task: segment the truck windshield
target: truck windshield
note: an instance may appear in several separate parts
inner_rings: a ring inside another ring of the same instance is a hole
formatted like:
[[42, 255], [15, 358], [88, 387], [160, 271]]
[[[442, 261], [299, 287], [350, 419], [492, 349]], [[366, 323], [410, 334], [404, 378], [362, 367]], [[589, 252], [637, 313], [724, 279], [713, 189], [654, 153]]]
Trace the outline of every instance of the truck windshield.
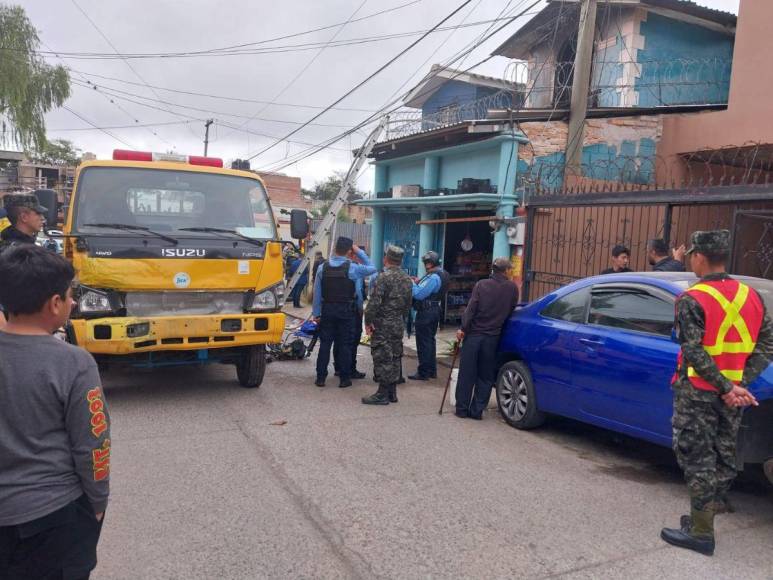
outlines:
[[230, 230], [254, 239], [276, 239], [276, 228], [265, 191], [258, 179], [218, 174], [145, 168], [101, 167], [89, 167], [82, 170], [75, 195], [74, 222], [73, 232], [89, 233], [105, 229], [102, 224], [122, 224], [126, 226], [147, 228], [155, 232], [192, 236], [190, 229], [215, 228]]

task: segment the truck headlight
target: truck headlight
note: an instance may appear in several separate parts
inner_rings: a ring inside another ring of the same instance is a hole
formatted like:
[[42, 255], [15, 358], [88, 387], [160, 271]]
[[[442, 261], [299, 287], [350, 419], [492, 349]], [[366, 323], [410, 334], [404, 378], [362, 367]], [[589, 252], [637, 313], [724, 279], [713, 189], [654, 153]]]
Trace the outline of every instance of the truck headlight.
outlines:
[[100, 313], [111, 313], [113, 310], [108, 294], [96, 290], [83, 288], [78, 303], [78, 308], [80, 312], [85, 314]]
[[249, 308], [252, 311], [258, 311], [273, 310], [281, 307], [284, 303], [284, 283], [280, 283], [276, 285], [256, 293]]

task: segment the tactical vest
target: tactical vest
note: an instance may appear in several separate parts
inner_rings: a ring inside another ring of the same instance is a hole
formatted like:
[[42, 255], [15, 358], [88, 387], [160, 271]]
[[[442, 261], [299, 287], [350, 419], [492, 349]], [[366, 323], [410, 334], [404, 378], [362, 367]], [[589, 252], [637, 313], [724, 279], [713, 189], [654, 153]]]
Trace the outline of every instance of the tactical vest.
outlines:
[[[703, 348], [711, 357], [722, 375], [736, 385], [742, 381], [744, 369], [748, 358], [754, 350], [763, 320], [764, 310], [759, 294], [748, 286], [732, 279], [724, 279], [699, 283], [685, 291], [702, 306], [705, 316], [705, 330], [703, 340]], [[693, 367], [687, 365], [687, 375], [690, 382], [696, 389], [718, 392], [718, 388], [701, 377]], [[678, 359], [678, 369], [682, 368], [683, 360], [681, 352]]]
[[329, 304], [336, 303], [340, 304], [353, 303], [356, 301], [356, 291], [354, 281], [349, 278], [349, 271], [351, 262], [347, 261], [337, 267], [331, 266], [330, 261], [324, 263], [322, 273], [322, 297], [323, 303]]
[[439, 276], [441, 283], [440, 288], [434, 293], [425, 299], [420, 301], [414, 301], [414, 308], [418, 310], [426, 309], [432, 306], [440, 304], [448, 290], [450, 282], [450, 275], [444, 269], [439, 269], [428, 273], [419, 281], [419, 285], [435, 273]]

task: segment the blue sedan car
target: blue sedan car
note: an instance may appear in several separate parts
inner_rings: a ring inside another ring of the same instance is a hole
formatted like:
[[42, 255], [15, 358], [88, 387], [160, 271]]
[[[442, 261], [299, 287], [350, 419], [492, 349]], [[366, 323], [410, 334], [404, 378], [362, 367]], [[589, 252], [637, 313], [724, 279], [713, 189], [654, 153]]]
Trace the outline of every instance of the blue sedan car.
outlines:
[[[690, 273], [632, 273], [600, 276], [584, 279], [561, 288], [516, 311], [507, 323], [500, 344], [500, 366], [496, 387], [499, 411], [509, 424], [520, 429], [532, 429], [542, 424], [547, 414], [561, 415], [665, 446], [671, 446], [672, 393], [670, 386], [679, 350], [673, 334], [675, 298], [697, 280]], [[750, 387], [761, 406], [745, 410], [739, 443], [739, 466], [749, 463], [764, 464], [767, 476], [773, 484], [773, 368], [772, 364]], [[769, 313], [773, 313], [773, 282], [759, 278], [737, 277], [760, 293]]]

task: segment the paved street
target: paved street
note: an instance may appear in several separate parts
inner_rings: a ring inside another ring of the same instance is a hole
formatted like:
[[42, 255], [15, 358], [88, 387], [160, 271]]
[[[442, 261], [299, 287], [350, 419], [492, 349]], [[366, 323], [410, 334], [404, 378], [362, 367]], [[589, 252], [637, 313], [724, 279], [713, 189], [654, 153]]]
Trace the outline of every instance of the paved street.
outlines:
[[205, 578], [628, 578], [773, 578], [773, 497], [766, 487], [752, 480], [741, 482], [733, 496], [740, 513], [719, 517], [717, 556], [709, 558], [665, 545], [657, 536], [662, 525], [675, 524], [687, 505], [686, 492], [670, 452], [558, 419], [537, 432], [519, 432], [505, 425], [493, 411], [481, 423], [437, 414], [442, 385], [412, 383], [400, 390], [400, 404], [369, 408], [358, 401], [375, 388], [370, 381], [358, 381], [352, 389], [340, 390], [332, 379], [324, 390], [312, 386], [312, 361], [272, 363], [260, 390], [239, 389], [231, 367], [190, 368], [148, 372], [106, 373], [104, 377], [113, 420], [112, 496], [101, 544], [96, 579]]

